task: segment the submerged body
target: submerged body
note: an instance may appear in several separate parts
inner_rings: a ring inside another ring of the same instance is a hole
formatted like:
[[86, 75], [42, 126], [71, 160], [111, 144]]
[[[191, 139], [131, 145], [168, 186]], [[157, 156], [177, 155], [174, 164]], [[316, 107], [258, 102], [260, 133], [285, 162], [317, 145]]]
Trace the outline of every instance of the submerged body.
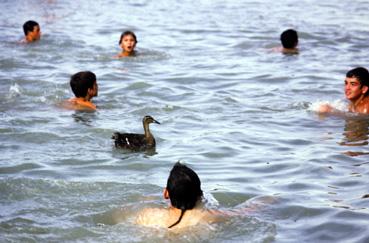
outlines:
[[148, 208], [141, 211], [136, 218], [136, 223], [142, 225], [151, 227], [178, 228], [182, 228], [202, 224], [207, 224], [216, 222], [226, 218], [221, 216], [230, 216], [241, 213], [243, 214], [248, 210], [241, 209], [240, 212], [232, 212], [217, 210], [209, 210], [205, 208], [202, 202], [203, 194], [201, 187], [201, 182], [197, 174], [190, 168], [177, 162], [172, 169], [167, 181], [167, 187], [164, 188], [163, 195], [164, 199], [170, 200], [170, 204], [168, 208]]

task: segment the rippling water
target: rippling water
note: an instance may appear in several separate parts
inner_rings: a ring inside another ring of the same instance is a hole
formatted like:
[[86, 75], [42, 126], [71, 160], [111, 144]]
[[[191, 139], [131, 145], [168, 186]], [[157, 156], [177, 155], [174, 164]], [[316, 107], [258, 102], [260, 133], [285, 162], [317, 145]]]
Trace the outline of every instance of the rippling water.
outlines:
[[[356, 66], [368, 66], [368, 38], [369, 6], [366, 1], [345, 2], [332, 1], [206, 1], [83, 1], [33, 0], [15, 1], [5, 0], [0, 3], [2, 9], [0, 45], [2, 52], [0, 62], [0, 242], [66, 242], [70, 241], [95, 242], [221, 242], [225, 241], [246, 242], [368, 242], [369, 194], [368, 131], [369, 117], [348, 115], [319, 117], [314, 111], [321, 102], [328, 102], [339, 108], [346, 106], [342, 91], [345, 72]], [[184, 162], [198, 172], [208, 199], [213, 207], [229, 209], [258, 197], [272, 196], [274, 201], [254, 215], [236, 217], [212, 226], [197, 227], [185, 234], [135, 226], [131, 221], [136, 210], [155, 205], [165, 205], [161, 192], [171, 168], [176, 161]], [[100, 95], [94, 99], [99, 109], [94, 114], [60, 109], [58, 103], [73, 96], [69, 87], [70, 74], [89, 69], [97, 74]], [[129, 153], [115, 149], [110, 138], [114, 131], [142, 132], [141, 118], [148, 113], [162, 123], [150, 127], [157, 141], [156, 153]], [[300, 55], [288, 55], [272, 52], [271, 48], [278, 46], [280, 33], [287, 28], [297, 28], [300, 39]], [[138, 57], [117, 60], [111, 58], [119, 52], [118, 42], [121, 31], [132, 29], [138, 37]], [[22, 37], [22, 25], [28, 18], [40, 22], [43, 35], [40, 42], [28, 45], [17, 44]], [[118, 211], [122, 218], [116, 223], [114, 217]]]

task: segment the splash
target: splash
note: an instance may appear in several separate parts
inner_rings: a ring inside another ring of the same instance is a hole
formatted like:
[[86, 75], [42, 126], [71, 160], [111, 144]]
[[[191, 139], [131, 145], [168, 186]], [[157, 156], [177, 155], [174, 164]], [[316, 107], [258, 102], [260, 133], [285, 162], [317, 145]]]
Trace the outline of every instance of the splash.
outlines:
[[22, 94], [22, 90], [20, 86], [16, 83], [12, 85], [11, 85], [9, 89], [9, 92], [8, 97], [11, 98], [17, 97], [21, 95]]
[[347, 112], [348, 111], [347, 104], [345, 101], [341, 100], [337, 100], [333, 101], [318, 101], [311, 103], [307, 110], [313, 112], [317, 112], [317, 113], [321, 112], [321, 108], [324, 106], [329, 106], [338, 111], [345, 112]]

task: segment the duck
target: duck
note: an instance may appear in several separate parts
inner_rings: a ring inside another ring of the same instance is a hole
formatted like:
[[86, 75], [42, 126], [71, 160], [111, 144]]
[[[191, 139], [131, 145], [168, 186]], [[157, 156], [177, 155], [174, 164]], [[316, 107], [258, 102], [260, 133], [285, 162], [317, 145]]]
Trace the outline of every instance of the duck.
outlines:
[[112, 137], [115, 141], [115, 147], [117, 148], [121, 148], [136, 151], [151, 149], [155, 148], [156, 144], [155, 139], [151, 132], [150, 133], [149, 124], [152, 123], [161, 124], [152, 117], [148, 115], [142, 119], [144, 130], [144, 134], [124, 133], [115, 132]]

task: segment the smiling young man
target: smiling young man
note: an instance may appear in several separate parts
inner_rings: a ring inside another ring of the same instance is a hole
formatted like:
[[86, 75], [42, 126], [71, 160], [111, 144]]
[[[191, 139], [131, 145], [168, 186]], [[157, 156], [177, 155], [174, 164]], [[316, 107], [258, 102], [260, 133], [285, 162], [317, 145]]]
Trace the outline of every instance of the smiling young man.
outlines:
[[345, 94], [346, 98], [350, 101], [349, 107], [349, 111], [358, 113], [369, 114], [369, 95], [368, 97], [369, 91], [369, 74], [368, 70], [362, 67], [358, 67], [347, 72], [345, 82]]
[[[347, 72], [346, 77], [344, 83], [344, 90], [346, 98], [348, 99], [350, 103], [348, 107], [348, 111], [358, 113], [365, 114], [369, 114], [369, 74], [368, 70], [362, 67], [357, 67]], [[336, 110], [328, 104], [323, 104], [319, 109], [319, 113], [328, 113], [333, 112]]]

